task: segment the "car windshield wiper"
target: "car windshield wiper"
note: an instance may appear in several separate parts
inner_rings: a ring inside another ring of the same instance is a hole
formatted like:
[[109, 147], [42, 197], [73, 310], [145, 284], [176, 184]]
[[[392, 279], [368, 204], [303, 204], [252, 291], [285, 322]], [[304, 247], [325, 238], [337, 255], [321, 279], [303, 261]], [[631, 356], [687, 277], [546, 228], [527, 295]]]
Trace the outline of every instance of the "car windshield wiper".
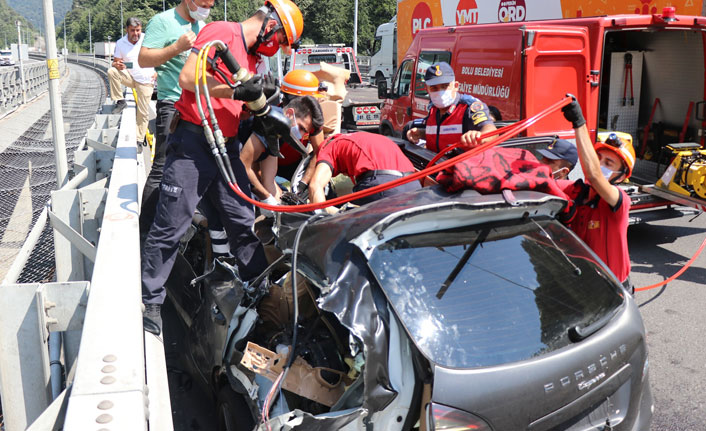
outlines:
[[478, 246], [484, 242], [491, 228], [485, 228], [478, 236], [468, 249], [462, 256], [440, 288], [436, 295], [437, 299], [442, 299], [446, 292], [468, 261]]
[[598, 331], [602, 328], [615, 316], [619, 309], [617, 308], [611, 312], [607, 314], [595, 322], [589, 325], [585, 326], [581, 326], [577, 325], [568, 329], [568, 334], [570, 341], [574, 342], [578, 342], [583, 340], [587, 338]]

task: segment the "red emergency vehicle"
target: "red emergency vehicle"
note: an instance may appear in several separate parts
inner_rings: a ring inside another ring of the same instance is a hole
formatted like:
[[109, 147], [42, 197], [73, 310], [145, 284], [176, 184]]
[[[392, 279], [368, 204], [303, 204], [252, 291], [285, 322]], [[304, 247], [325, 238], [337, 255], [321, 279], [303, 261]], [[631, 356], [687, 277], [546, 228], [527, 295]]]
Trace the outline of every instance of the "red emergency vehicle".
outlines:
[[[661, 14], [647, 15], [621, 15], [552, 20], [428, 28], [419, 31], [400, 64], [389, 91], [383, 85], [378, 95], [385, 99], [382, 110], [380, 132], [387, 135], [398, 135], [409, 120], [426, 116], [429, 100], [423, 80], [424, 70], [431, 64], [441, 61], [449, 62], [453, 68], [462, 93], [470, 94], [499, 109], [504, 121], [516, 121], [533, 115], [554, 103], [568, 93], [576, 94], [593, 137], [600, 130], [612, 130], [630, 133], [633, 137], [638, 157], [650, 162], [637, 167], [634, 177], [640, 179], [640, 166], [646, 171], [645, 184], [653, 184], [668, 165], [671, 157], [665, 145], [677, 142], [704, 142], [706, 93], [706, 17], [676, 15], [670, 7]], [[526, 136], [551, 135], [573, 138], [571, 127], [559, 111], [528, 128]]]

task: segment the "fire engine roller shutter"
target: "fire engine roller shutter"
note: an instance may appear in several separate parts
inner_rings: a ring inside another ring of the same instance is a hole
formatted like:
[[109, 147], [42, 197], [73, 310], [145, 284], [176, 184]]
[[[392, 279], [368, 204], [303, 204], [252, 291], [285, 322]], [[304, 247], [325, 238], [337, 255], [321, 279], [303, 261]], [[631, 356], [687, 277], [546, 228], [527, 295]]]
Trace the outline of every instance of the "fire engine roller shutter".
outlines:
[[[588, 33], [586, 27], [551, 26], [547, 25], [529, 25], [524, 27], [524, 60], [522, 114], [525, 119], [555, 103], [567, 93], [573, 94], [577, 97], [586, 117], [588, 102], [591, 89], [589, 73], [589, 46]], [[558, 133], [573, 138], [573, 131], [569, 122], [565, 120], [561, 111], [557, 111], [527, 129], [527, 136]], [[589, 129], [595, 126], [589, 123]]]

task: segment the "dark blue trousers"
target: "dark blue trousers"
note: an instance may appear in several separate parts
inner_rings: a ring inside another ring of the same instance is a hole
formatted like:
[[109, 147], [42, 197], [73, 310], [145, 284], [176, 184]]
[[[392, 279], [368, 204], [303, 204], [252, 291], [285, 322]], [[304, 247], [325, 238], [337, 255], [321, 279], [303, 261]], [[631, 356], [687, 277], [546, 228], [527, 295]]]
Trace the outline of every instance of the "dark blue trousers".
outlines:
[[[180, 239], [188, 228], [197, 205], [202, 198], [208, 199], [218, 212], [227, 233], [231, 251], [235, 257], [242, 280], [248, 280], [260, 274], [266, 268], [267, 263], [262, 245], [253, 232], [254, 212], [253, 206], [237, 196], [223, 180], [203, 135], [180, 125], [169, 137], [166, 152], [166, 158], [155, 219], [146, 238], [142, 252], [142, 274], [143, 302], [147, 304], [162, 304], [166, 296], [164, 285], [174, 264]], [[237, 184], [250, 197], [250, 184], [243, 165], [240, 161], [237, 141], [227, 146]]]
[[171, 117], [176, 110], [173, 101], [159, 100], [156, 106], [157, 115], [155, 120], [156, 124], [156, 132], [154, 137], [155, 153], [151, 168], [143, 189], [141, 208], [139, 220], [141, 238], [146, 236], [154, 219], [159, 196], [159, 187], [162, 177], [166, 154], [167, 139], [169, 134], [169, 125]]
[[[417, 190], [421, 188], [419, 181], [414, 181], [380, 192], [364, 198], [358, 199], [352, 203], [357, 205], [361, 205], [381, 199], [385, 197], [394, 195], [410, 191]], [[356, 184], [352, 190], [354, 192], [371, 188], [375, 186], [399, 179], [399, 176], [382, 174], [368, 176], [362, 181]]]

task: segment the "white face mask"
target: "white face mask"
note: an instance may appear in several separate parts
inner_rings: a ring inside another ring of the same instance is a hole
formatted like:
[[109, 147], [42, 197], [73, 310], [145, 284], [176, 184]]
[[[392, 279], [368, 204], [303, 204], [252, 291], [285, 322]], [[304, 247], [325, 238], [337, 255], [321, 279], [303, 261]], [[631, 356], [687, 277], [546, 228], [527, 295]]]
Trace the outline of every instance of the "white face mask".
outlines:
[[294, 116], [292, 120], [293, 124], [290, 129], [291, 135], [293, 137], [297, 139], [297, 140], [301, 140], [302, 139], [302, 135], [298, 124], [296, 120], [296, 116]]
[[557, 170], [553, 172], [552, 171], [552, 175], [555, 180], [558, 179], [560, 179], [562, 177], [561, 173], [563, 172], [565, 168], [561, 168]]
[[614, 174], [618, 172], [614, 171], [613, 171], [608, 168], [604, 166], [601, 166], [601, 171], [604, 177], [609, 181], [613, 175]]
[[192, 4], [196, 6], [197, 10], [196, 11], [192, 11], [191, 9], [187, 7], [189, 14], [191, 18], [197, 21], [205, 21], [208, 17], [210, 13], [210, 8], [204, 8], [197, 5], [192, 0]]
[[430, 97], [432, 102], [437, 108], [441, 109], [446, 108], [452, 105], [455, 100], [455, 96], [452, 90], [446, 89], [448, 90], [444, 90], [430, 93]]

